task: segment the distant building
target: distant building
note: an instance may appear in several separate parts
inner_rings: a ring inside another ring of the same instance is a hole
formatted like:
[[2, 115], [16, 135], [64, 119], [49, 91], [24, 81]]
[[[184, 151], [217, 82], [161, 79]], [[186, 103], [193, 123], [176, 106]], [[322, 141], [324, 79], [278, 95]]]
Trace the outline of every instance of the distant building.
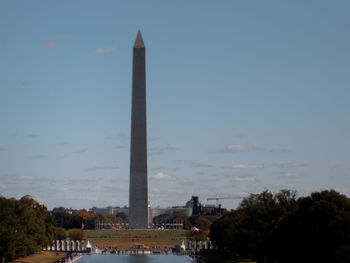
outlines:
[[[227, 209], [223, 208], [219, 205], [213, 205], [211, 204], [203, 205], [199, 202], [199, 198], [196, 196], [192, 196], [190, 200], [186, 204], [185, 206], [176, 206], [165, 208], [150, 208], [150, 216], [152, 220], [156, 217], [162, 215], [167, 215], [172, 216], [176, 212], [183, 212], [186, 216], [199, 215], [221, 215], [227, 212]], [[111, 215], [116, 215], [119, 213], [123, 213], [128, 216], [129, 214], [129, 208], [125, 206], [123, 207], [116, 207], [109, 206], [102, 208], [92, 207], [89, 211], [96, 214]]]
[[24, 196], [19, 200], [23, 200], [21, 201], [26, 200], [30, 200], [36, 202], [38, 201], [32, 196], [30, 195], [26, 195]]
[[213, 216], [218, 215], [222, 215], [227, 212], [227, 209], [221, 207], [221, 205], [210, 205], [212, 204], [203, 205], [199, 202], [199, 198], [196, 196], [192, 196], [190, 200], [186, 203], [186, 207], [192, 207], [192, 214], [195, 215], [211, 215]]
[[122, 207], [115, 207], [110, 206], [102, 208], [93, 207], [89, 209], [89, 212], [91, 212], [95, 214], [110, 215], [117, 215], [119, 213], [123, 213], [127, 215], [129, 214], [129, 208], [125, 207], [121, 208]]
[[170, 216], [174, 214], [174, 212], [181, 212], [185, 214], [187, 215], [185, 216], [191, 216], [192, 214], [192, 209], [191, 207], [179, 206], [173, 206], [175, 207], [167, 208], [153, 208], [151, 209], [152, 219], [160, 215], [170, 215]]

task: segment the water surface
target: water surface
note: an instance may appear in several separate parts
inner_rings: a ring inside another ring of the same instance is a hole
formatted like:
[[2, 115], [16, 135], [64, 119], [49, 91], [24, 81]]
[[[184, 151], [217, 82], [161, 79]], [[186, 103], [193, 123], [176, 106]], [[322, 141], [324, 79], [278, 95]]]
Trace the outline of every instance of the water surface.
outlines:
[[77, 261], [77, 263], [189, 263], [189, 261], [182, 255], [86, 255]]

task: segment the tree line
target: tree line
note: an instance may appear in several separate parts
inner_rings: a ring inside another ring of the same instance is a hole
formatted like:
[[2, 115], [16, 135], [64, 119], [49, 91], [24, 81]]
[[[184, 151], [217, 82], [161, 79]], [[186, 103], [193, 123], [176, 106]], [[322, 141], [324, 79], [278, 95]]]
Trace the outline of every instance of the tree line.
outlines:
[[95, 214], [91, 212], [84, 210], [77, 210], [72, 212], [68, 212], [66, 208], [60, 207], [52, 209], [52, 214], [55, 219], [55, 226], [60, 227], [66, 229], [81, 228], [83, 224], [85, 229], [95, 229], [95, 222], [98, 221], [106, 223], [123, 223], [127, 222], [127, 216], [123, 213], [119, 213], [115, 215], [109, 215]]
[[8, 199], [0, 196], [0, 262], [7, 262], [19, 257], [23, 257], [34, 253], [40, 251], [42, 247], [51, 244], [55, 233], [54, 222], [54, 218], [47, 210], [45, 206], [39, 204], [35, 201], [26, 199], [22, 200]]
[[332, 190], [328, 191], [314, 192], [309, 196], [296, 198], [296, 191], [283, 190], [277, 193], [266, 191], [259, 194], [252, 194], [241, 202], [238, 208], [226, 214], [211, 225], [210, 230], [210, 237], [216, 244], [221, 253], [249, 258], [258, 262], [271, 263], [316, 262], [343, 263], [350, 262], [350, 201], [347, 197]]

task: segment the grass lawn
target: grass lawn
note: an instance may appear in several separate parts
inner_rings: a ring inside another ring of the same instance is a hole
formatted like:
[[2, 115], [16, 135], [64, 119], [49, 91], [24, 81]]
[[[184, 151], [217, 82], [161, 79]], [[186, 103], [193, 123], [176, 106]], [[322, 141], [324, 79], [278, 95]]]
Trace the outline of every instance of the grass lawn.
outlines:
[[87, 238], [91, 243], [96, 245], [100, 247], [112, 247], [121, 250], [131, 249], [135, 244], [142, 244], [150, 249], [155, 250], [161, 250], [166, 247], [171, 248], [176, 246], [174, 245], [179, 245], [184, 239], [185, 243], [188, 240], [189, 232], [188, 230], [86, 230]]
[[22, 258], [20, 258], [11, 262], [18, 263], [51, 263], [65, 256], [67, 254], [63, 252], [45, 252], [47, 251], [35, 254]]

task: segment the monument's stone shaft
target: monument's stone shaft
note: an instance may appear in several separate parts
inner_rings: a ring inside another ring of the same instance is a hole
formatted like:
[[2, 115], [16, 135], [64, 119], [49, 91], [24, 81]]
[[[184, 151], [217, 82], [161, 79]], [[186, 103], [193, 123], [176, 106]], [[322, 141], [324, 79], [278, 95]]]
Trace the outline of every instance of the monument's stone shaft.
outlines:
[[145, 54], [145, 46], [140, 32], [139, 30], [133, 49], [133, 62], [132, 85], [132, 105], [131, 128], [130, 170], [129, 208], [129, 227], [143, 229], [149, 227], [149, 209], [148, 186], [147, 161], [147, 128], [146, 105], [146, 77]]

